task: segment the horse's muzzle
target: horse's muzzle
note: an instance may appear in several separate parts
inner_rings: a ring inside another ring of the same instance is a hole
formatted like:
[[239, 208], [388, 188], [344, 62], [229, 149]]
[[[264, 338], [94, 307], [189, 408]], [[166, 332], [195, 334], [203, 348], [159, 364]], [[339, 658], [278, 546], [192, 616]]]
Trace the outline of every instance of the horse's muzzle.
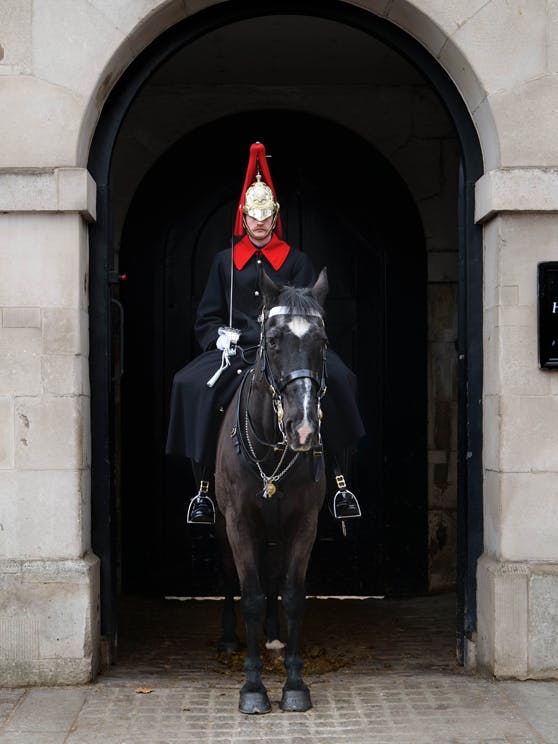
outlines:
[[319, 443], [319, 427], [316, 419], [316, 424], [311, 423], [305, 418], [302, 422], [296, 423], [291, 420], [287, 421], [285, 429], [289, 446], [293, 451], [306, 452]]

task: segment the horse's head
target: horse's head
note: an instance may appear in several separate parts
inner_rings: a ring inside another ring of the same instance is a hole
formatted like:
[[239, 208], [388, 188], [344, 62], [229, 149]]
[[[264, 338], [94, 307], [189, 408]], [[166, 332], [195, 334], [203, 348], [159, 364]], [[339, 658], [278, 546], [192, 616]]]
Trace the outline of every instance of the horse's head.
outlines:
[[290, 448], [296, 451], [306, 451], [320, 443], [320, 421], [321, 415], [320, 400], [325, 391], [325, 356], [327, 341], [323, 318], [323, 308], [328, 289], [327, 273], [324, 267], [313, 287], [299, 288], [277, 285], [263, 272], [261, 282], [261, 289], [265, 308], [261, 346], [262, 359], [267, 380], [271, 387], [280, 426]]

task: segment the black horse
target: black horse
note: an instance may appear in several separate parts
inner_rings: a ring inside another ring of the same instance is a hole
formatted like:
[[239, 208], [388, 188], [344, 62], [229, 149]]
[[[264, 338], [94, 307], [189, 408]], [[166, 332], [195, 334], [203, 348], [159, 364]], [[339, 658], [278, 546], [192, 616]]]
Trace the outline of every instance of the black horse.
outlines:
[[328, 288], [325, 268], [312, 288], [278, 287], [264, 272], [260, 281], [264, 305], [261, 318], [261, 337], [256, 364], [246, 375], [225, 416], [218, 441], [215, 477], [216, 500], [226, 523], [226, 533], [239, 579], [247, 642], [246, 681], [240, 692], [239, 711], [249, 714], [270, 712], [271, 704], [261, 678], [262, 664], [259, 647], [259, 635], [264, 619], [268, 597], [273, 602], [278, 585], [269, 576], [278, 577], [287, 629], [287, 640], [285, 664], [287, 675], [280, 706], [284, 711], [306, 711], [312, 706], [308, 687], [303, 683], [300, 644], [307, 567], [316, 534], [318, 517], [325, 495], [324, 459], [320, 433], [321, 413], [320, 401], [325, 392], [325, 357], [327, 342], [323, 318], [323, 306]]

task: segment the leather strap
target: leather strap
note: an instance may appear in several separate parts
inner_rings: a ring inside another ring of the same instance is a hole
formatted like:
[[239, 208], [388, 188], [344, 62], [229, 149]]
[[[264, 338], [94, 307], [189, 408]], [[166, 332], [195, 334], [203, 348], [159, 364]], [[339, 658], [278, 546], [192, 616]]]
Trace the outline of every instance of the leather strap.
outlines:
[[278, 384], [278, 389], [281, 393], [287, 385], [294, 380], [302, 378], [308, 378], [315, 382], [320, 387], [321, 382], [316, 373], [309, 369], [301, 369], [293, 371], [280, 380]]

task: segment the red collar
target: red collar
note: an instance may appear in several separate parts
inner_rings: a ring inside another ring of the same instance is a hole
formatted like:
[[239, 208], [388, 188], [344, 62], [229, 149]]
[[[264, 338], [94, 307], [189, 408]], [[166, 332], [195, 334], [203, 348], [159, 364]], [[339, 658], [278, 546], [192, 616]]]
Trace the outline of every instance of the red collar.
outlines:
[[[277, 270], [281, 268], [290, 250], [290, 246], [273, 234], [271, 240], [260, 251], [266, 258], [274, 269]], [[235, 267], [241, 271], [253, 255], [259, 250], [251, 241], [248, 235], [245, 235], [239, 242], [235, 244], [233, 251], [233, 256]]]

